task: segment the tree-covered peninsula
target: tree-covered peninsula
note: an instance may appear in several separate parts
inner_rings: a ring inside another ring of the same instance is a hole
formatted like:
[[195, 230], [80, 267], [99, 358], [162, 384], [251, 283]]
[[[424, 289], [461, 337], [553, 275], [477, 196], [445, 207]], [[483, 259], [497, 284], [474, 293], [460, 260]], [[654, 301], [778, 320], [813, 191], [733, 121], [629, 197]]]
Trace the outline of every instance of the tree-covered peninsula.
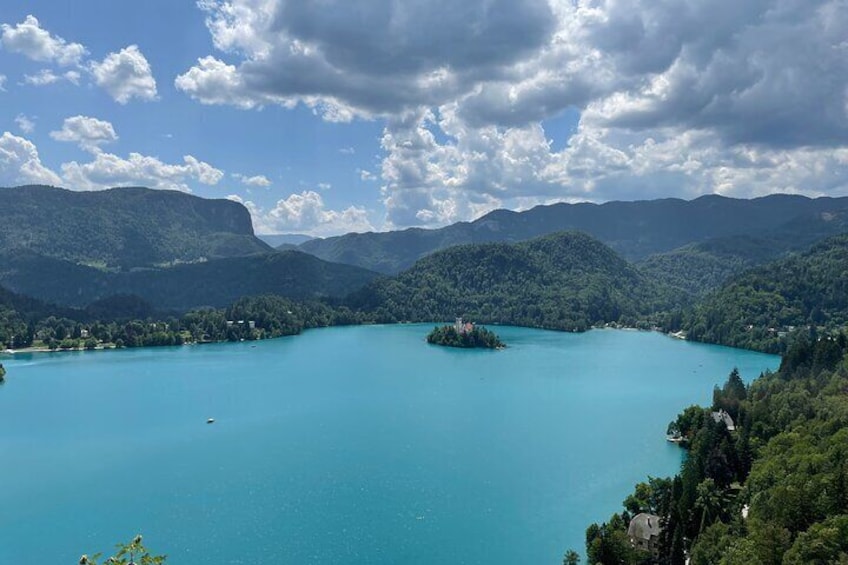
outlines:
[[460, 320], [454, 325], [437, 326], [427, 335], [427, 342], [432, 344], [451, 347], [466, 348], [478, 348], [497, 349], [504, 348], [505, 345], [496, 334], [488, 330], [484, 327], [471, 324], [462, 324]]
[[689, 407], [669, 427], [669, 432], [688, 441], [681, 443], [689, 451], [678, 475], [668, 479], [650, 478], [624, 500], [623, 511], [601, 524], [591, 524], [586, 533], [588, 562], [592, 564], [629, 564], [648, 563], [706, 565], [798, 565], [812, 563], [844, 563], [848, 557], [848, 408], [848, 337], [842, 332], [823, 337], [813, 332], [798, 337], [784, 355], [779, 372], [764, 374], [746, 387], [734, 370], [724, 387], [715, 389], [711, 408]]

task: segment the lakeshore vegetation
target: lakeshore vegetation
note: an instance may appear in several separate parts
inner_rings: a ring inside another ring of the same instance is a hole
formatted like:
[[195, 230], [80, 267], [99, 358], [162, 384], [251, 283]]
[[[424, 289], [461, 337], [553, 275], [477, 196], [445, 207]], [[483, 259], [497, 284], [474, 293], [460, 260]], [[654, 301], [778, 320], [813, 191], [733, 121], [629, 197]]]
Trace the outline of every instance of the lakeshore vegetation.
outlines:
[[[656, 563], [683, 565], [688, 556], [692, 565], [797, 565], [813, 563], [844, 563], [848, 557], [848, 396], [848, 339], [843, 332], [835, 336], [800, 335], [788, 349], [777, 372], [764, 374], [746, 387], [735, 371], [724, 386], [714, 391], [712, 407], [687, 407], [669, 427], [669, 431], [682, 437], [688, 453], [679, 474], [671, 478], [650, 478], [624, 500], [622, 511], [601, 524], [592, 524], [586, 531], [586, 551], [590, 564], [619, 564]], [[636, 550], [626, 535], [629, 522], [638, 512], [660, 516], [661, 531], [656, 542], [656, 558]], [[724, 422], [711, 417], [713, 411], [726, 410], [736, 424], [732, 432]]]

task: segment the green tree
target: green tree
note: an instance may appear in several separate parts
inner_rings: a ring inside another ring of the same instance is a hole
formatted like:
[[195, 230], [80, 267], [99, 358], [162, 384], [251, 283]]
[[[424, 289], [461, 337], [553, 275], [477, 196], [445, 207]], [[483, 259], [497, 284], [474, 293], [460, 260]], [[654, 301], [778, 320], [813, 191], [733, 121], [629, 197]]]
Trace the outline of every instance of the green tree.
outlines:
[[563, 565], [579, 565], [580, 561], [580, 556], [575, 550], [570, 549], [564, 554], [563, 561]]
[[696, 493], [695, 508], [701, 511], [700, 525], [698, 532], [703, 532], [706, 526], [716, 521], [722, 511], [726, 498], [721, 488], [717, 486], [713, 479], [707, 478], [697, 486]]
[[[102, 565], [160, 565], [166, 562], [166, 555], [151, 555], [147, 548], [142, 544], [142, 535], [137, 535], [132, 541], [126, 544], [118, 544], [116, 553], [102, 561]], [[79, 565], [99, 565], [100, 553], [90, 556], [86, 555], [82, 555], [79, 561]]]

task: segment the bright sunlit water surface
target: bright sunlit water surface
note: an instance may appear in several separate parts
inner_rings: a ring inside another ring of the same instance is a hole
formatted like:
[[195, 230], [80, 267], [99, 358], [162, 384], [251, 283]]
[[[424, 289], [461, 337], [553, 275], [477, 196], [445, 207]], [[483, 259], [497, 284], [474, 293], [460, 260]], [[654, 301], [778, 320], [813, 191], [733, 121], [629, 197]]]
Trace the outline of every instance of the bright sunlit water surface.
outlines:
[[261, 342], [102, 352], [21, 355], [3, 360], [9, 373], [0, 395], [0, 563], [71, 564], [83, 553], [103, 552], [141, 532], [150, 547], [176, 565], [237, 564], [559, 564], [568, 547], [584, 553], [584, 531], [589, 522], [607, 519], [638, 480], [675, 473], [682, 451], [664, 440], [667, 423], [686, 405], [710, 402], [712, 389], [737, 365], [746, 381], [779, 364], [778, 357], [675, 340], [656, 333], [609, 330], [572, 334], [516, 328], [494, 328], [509, 346], [505, 351], [462, 351], [424, 344], [429, 325], [322, 328], [299, 336]]

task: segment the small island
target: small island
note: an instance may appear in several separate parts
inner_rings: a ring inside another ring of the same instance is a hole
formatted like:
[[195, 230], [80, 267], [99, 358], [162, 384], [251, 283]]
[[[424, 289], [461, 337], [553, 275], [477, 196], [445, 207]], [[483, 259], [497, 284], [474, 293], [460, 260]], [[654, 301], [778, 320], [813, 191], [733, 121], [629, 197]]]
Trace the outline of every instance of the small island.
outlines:
[[437, 326], [427, 336], [427, 343], [444, 346], [463, 348], [476, 348], [503, 349], [505, 345], [496, 334], [481, 326], [476, 326], [469, 322], [464, 322], [458, 317], [454, 325]]

